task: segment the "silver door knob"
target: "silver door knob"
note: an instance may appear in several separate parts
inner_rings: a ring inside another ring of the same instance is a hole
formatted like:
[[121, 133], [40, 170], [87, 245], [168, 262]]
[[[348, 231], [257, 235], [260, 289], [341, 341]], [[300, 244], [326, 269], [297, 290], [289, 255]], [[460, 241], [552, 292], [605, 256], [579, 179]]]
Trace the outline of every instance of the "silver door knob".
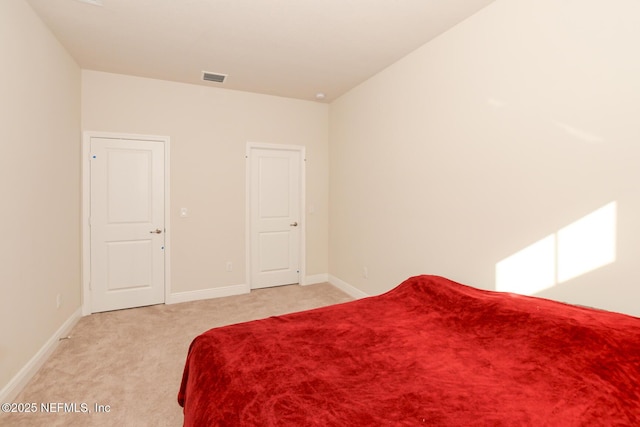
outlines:
[[155, 234], [161, 234], [162, 232], [162, 230], [158, 228], [159, 229], [153, 230], [155, 231], [150, 231], [150, 233]]
[[290, 224], [290, 226], [296, 227], [298, 226], [298, 222], [297, 221], [295, 222]]

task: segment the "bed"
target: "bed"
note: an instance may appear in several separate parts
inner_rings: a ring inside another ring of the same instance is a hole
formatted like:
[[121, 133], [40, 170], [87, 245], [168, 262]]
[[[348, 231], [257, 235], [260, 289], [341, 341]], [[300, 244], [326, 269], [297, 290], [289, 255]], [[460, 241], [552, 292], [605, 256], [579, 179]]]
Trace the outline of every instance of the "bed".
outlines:
[[187, 355], [177, 402], [183, 407], [185, 426], [461, 426], [480, 425], [503, 426], [640, 426], [640, 318], [537, 298], [477, 289], [437, 276], [419, 276], [410, 278], [385, 294], [317, 309], [212, 329], [193, 339]]

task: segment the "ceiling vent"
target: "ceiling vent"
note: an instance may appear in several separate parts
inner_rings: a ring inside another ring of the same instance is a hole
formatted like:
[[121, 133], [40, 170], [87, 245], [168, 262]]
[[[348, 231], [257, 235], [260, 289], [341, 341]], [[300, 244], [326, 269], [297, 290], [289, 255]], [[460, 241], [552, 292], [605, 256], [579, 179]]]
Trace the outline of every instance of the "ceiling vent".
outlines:
[[220, 83], [224, 82], [227, 76], [226, 74], [215, 73], [211, 72], [203, 71], [203, 80], [208, 81]]

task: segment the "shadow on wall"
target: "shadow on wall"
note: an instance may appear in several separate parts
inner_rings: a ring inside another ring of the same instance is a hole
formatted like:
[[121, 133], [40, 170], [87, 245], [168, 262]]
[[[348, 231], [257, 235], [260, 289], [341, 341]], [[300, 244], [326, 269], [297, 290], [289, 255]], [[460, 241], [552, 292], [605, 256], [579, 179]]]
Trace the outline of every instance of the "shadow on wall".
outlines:
[[530, 245], [497, 263], [495, 269], [495, 290], [528, 295], [535, 294], [614, 262], [616, 258], [617, 202], [613, 201], [581, 218], [552, 234]]

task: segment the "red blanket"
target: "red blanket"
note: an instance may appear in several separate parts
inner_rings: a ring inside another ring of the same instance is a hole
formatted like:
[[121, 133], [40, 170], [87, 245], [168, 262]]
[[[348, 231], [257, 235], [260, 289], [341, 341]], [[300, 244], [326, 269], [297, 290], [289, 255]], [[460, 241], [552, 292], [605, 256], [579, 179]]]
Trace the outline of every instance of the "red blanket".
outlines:
[[544, 299], [480, 290], [434, 276], [413, 277], [383, 295], [308, 311], [213, 329], [195, 338], [189, 350], [178, 400], [184, 408], [184, 426], [406, 426], [427, 425], [450, 426], [640, 426], [640, 318], [573, 306]]

